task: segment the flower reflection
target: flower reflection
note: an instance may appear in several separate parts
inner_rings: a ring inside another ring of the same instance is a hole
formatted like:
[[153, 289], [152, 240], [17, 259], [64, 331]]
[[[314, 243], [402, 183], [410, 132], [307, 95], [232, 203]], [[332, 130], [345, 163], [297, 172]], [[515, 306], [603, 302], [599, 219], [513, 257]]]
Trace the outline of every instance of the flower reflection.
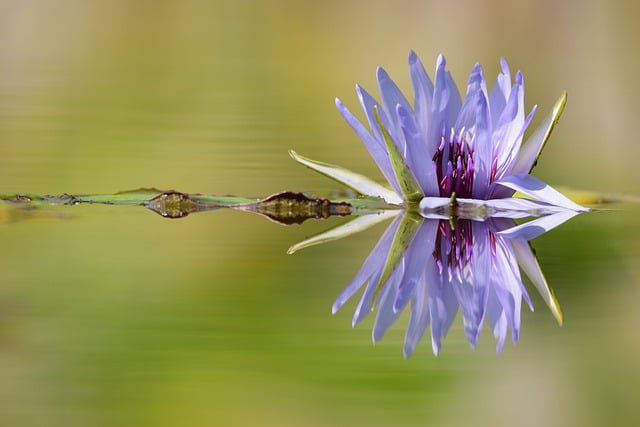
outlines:
[[373, 331], [373, 342], [379, 341], [405, 308], [409, 305], [410, 317], [405, 337], [403, 352], [406, 358], [413, 352], [426, 331], [430, 330], [432, 348], [435, 355], [440, 352], [443, 340], [450, 328], [459, 309], [468, 341], [474, 348], [477, 344], [486, 318], [497, 341], [496, 350], [501, 351], [509, 333], [513, 342], [518, 340], [520, 329], [520, 312], [523, 299], [532, 311], [534, 309], [523, 283], [521, 269], [536, 287], [558, 321], [562, 323], [562, 315], [556, 300], [543, 275], [528, 240], [536, 237], [574, 216], [576, 212], [567, 211], [541, 217], [517, 226], [512, 218], [494, 217], [485, 220], [428, 218], [409, 212], [397, 214], [356, 275], [335, 301], [332, 309], [334, 314], [363, 286], [364, 291], [353, 316], [353, 326], [358, 323], [377, 306], [377, 310]]

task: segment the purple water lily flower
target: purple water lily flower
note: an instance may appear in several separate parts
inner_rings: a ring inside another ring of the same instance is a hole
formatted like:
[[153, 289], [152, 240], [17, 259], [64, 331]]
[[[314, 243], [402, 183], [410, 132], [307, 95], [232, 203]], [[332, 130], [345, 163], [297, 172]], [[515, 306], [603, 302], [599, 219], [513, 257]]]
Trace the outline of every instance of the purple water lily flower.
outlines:
[[[456, 224], [442, 219], [424, 219], [408, 213], [396, 217], [380, 239], [354, 278], [335, 301], [332, 309], [335, 314], [361, 287], [365, 288], [353, 318], [354, 326], [378, 306], [372, 337], [374, 342], [380, 340], [402, 311], [409, 306], [410, 317], [406, 332], [403, 353], [406, 358], [413, 352], [426, 330], [430, 329], [432, 349], [436, 355], [440, 352], [443, 341], [460, 308], [467, 339], [474, 348], [478, 342], [483, 323], [487, 320], [497, 341], [496, 351], [501, 351], [509, 331], [514, 342], [518, 340], [520, 329], [520, 310], [523, 299], [533, 311], [531, 302], [523, 283], [520, 268], [528, 276], [560, 324], [563, 317], [558, 304], [543, 275], [528, 241], [578, 214], [566, 211], [539, 218], [528, 223], [517, 225], [509, 218], [492, 218], [485, 221], [458, 220]], [[399, 242], [404, 242], [398, 251]]]
[[296, 160], [347, 185], [368, 196], [379, 197], [391, 204], [402, 205], [421, 203], [421, 207], [431, 207], [448, 203], [451, 197], [467, 202], [510, 198], [517, 191], [543, 204], [579, 211], [585, 210], [543, 182], [530, 175], [539, 155], [562, 111], [566, 101], [566, 93], [561, 96], [552, 113], [524, 144], [522, 138], [533, 117], [536, 106], [526, 115], [524, 103], [524, 82], [522, 74], [518, 70], [514, 83], [506, 60], [501, 60], [501, 71], [492, 90], [488, 91], [482, 67], [478, 64], [472, 69], [467, 85], [466, 94], [463, 100], [453, 79], [445, 67], [445, 59], [441, 54], [436, 61], [435, 80], [431, 80], [414, 51], [409, 53], [409, 68], [414, 94], [412, 106], [383, 69], [378, 67], [377, 76], [382, 103], [378, 103], [366, 90], [356, 84], [356, 90], [369, 127], [362, 124], [340, 100], [336, 98], [336, 105], [340, 113], [361, 139], [393, 190], [389, 190], [355, 173], [291, 153]]

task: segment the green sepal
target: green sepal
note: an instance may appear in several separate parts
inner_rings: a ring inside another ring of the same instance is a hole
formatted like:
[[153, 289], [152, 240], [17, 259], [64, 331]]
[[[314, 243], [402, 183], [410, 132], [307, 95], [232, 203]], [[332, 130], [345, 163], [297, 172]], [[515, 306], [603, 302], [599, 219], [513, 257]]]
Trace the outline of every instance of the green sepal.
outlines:
[[414, 174], [408, 166], [388, 132], [382, 124], [379, 114], [378, 109], [374, 108], [374, 114], [376, 122], [382, 133], [392, 166], [405, 199], [409, 203], [415, 203], [420, 201], [424, 196], [421, 188]]
[[408, 247], [414, 238], [418, 230], [424, 219], [416, 212], [410, 210], [405, 212], [394, 238], [387, 257], [380, 279], [372, 297], [371, 304], [371, 308], [373, 311], [378, 295], [397, 266], [400, 260], [405, 253]]
[[361, 194], [372, 197], [378, 197], [390, 204], [397, 205], [401, 204], [403, 201], [401, 197], [393, 191], [362, 175], [336, 165], [334, 165], [318, 161], [299, 155], [294, 150], [289, 150], [289, 154], [293, 159], [307, 167], [320, 173], [352, 189]]

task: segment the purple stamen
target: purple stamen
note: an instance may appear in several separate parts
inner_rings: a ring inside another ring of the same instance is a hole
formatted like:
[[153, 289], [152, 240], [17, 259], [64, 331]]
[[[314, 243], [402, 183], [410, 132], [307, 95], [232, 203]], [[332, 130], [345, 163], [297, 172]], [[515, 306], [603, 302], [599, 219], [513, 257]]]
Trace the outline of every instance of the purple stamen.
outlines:
[[454, 191], [458, 197], [465, 198], [469, 198], [472, 196], [474, 163], [473, 159], [474, 153], [473, 147], [474, 137], [468, 133], [464, 127], [456, 133], [455, 129], [451, 129], [447, 135], [441, 135], [441, 142], [432, 159], [435, 164], [439, 187], [441, 197], [450, 197]]
[[[446, 220], [442, 220], [439, 224], [434, 250], [432, 254], [441, 273], [445, 268], [450, 281], [454, 276], [461, 282], [464, 276], [463, 272], [467, 269], [472, 261], [473, 255], [473, 242], [472, 221], [462, 220], [457, 222], [455, 228], [452, 228], [451, 223]], [[495, 239], [492, 233], [490, 238]], [[495, 243], [492, 249], [495, 249]]]

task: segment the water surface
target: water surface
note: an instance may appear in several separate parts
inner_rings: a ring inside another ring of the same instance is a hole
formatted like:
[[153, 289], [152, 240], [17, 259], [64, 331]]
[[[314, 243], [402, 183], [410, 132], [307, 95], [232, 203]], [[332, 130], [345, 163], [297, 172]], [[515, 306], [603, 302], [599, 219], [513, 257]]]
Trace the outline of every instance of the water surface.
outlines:
[[[524, 308], [520, 341], [496, 355], [494, 341], [486, 329], [476, 350], [470, 348], [458, 317], [437, 358], [425, 341], [407, 361], [402, 356], [406, 313], [379, 343], [371, 345], [372, 317], [353, 329], [350, 325], [355, 299], [332, 317], [331, 303], [357, 271], [387, 225], [383, 223], [350, 238], [287, 255], [289, 246], [347, 219], [334, 218], [285, 227], [248, 213], [220, 210], [169, 221], [141, 207], [84, 205], [14, 216], [0, 209], [0, 424], [25, 426], [198, 425], [534, 425], [636, 425], [640, 318], [636, 305], [640, 292], [639, 205], [623, 204], [581, 215], [533, 242], [543, 269], [564, 310], [565, 322], [561, 328], [531, 287], [535, 313]], [[60, 9], [11, 1], [0, 26], [0, 191], [90, 194], [149, 187], [210, 194], [261, 197], [283, 190], [310, 191], [323, 198], [344, 190], [291, 161], [287, 149], [379, 177], [363, 147], [333, 108], [334, 95], [357, 107], [352, 85], [360, 81], [374, 92], [374, 67], [385, 64], [401, 84], [408, 82], [405, 69], [406, 50], [414, 47], [430, 65], [439, 51], [444, 51], [459, 82], [478, 59], [494, 74], [500, 54], [521, 67], [528, 81], [527, 104], [549, 108], [562, 89], [570, 90], [569, 106], [535, 174], [553, 185], [617, 192], [636, 190], [629, 163], [638, 149], [625, 117], [635, 117], [636, 87], [602, 90], [598, 120], [593, 119], [593, 81], [620, 85], [603, 64], [633, 75], [638, 53], [621, 55], [626, 63], [603, 61], [570, 74], [584, 59], [566, 60], [566, 53], [576, 45], [598, 49], [606, 38], [599, 31], [588, 7], [558, 11], [553, 53], [542, 53], [539, 44], [548, 42], [548, 4], [530, 16], [502, 21], [501, 15], [473, 13], [473, 22], [442, 5], [408, 8], [331, 5], [322, 10], [285, 2], [275, 4], [131, 6], [126, 1], [110, 7], [71, 1]], [[638, 31], [620, 17], [635, 14], [611, 11], [628, 30]], [[504, 33], [515, 34], [512, 46], [501, 42]], [[611, 40], [638, 40], [615, 31]], [[451, 35], [450, 22], [467, 22]], [[568, 27], [569, 40], [557, 35]]]

